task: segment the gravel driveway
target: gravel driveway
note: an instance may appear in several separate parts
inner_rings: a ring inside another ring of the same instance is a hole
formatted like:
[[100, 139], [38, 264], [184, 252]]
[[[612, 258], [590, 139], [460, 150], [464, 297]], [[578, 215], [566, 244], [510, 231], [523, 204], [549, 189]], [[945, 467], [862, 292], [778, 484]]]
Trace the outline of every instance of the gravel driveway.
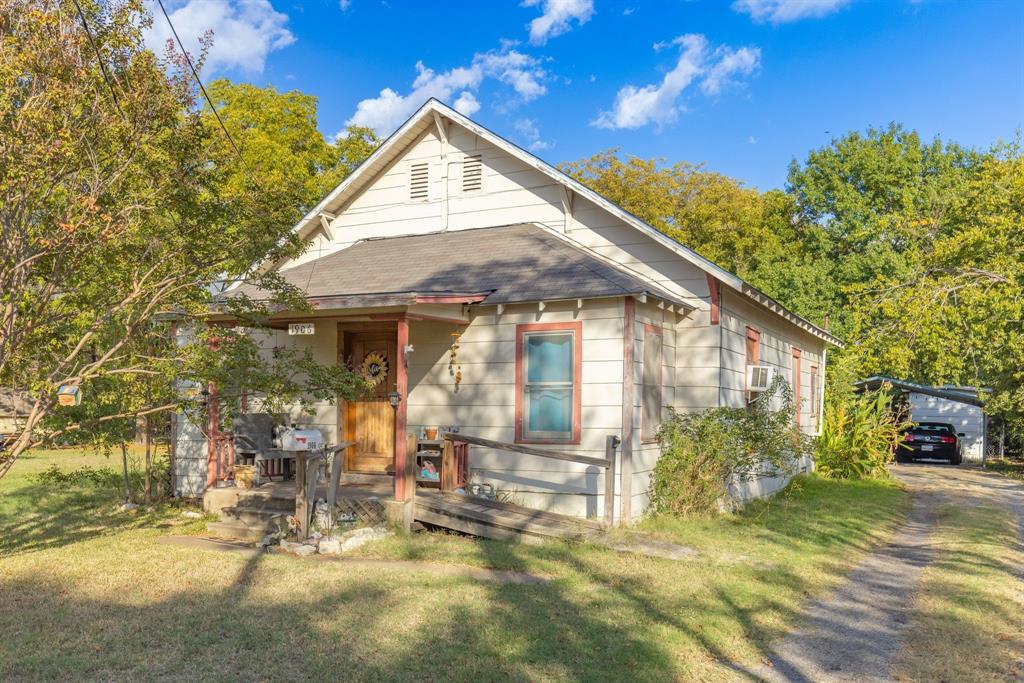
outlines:
[[756, 674], [767, 681], [891, 681], [890, 667], [901, 645], [901, 632], [909, 616], [914, 588], [921, 573], [933, 557], [931, 545], [936, 510], [944, 505], [1004, 507], [1017, 516], [1024, 538], [1024, 485], [1004, 477], [969, 468], [922, 464], [893, 465], [893, 474], [913, 492], [913, 503], [907, 521], [895, 534], [889, 543], [870, 554], [851, 574], [845, 583], [834, 593], [809, 605], [803, 627], [772, 646], [770, 656], [773, 666], [761, 668]]

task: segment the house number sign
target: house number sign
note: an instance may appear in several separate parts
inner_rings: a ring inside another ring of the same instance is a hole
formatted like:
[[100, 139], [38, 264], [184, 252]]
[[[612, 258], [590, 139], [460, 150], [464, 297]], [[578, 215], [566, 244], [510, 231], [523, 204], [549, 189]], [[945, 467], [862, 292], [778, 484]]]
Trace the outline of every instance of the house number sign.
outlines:
[[313, 335], [315, 332], [315, 323], [290, 323], [288, 327], [288, 334], [292, 336], [303, 335]]

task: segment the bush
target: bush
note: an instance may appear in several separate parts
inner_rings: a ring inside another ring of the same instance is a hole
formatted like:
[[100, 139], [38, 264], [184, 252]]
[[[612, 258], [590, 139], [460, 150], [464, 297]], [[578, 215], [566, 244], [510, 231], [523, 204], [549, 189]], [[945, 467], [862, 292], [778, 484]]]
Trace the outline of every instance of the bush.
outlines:
[[884, 386], [876, 391], [852, 395], [826, 405], [821, 435], [818, 440], [816, 450], [817, 471], [823, 476], [839, 479], [863, 479], [888, 477], [886, 466], [902, 442], [902, 430], [907, 424], [892, 405], [893, 399], [888, 387]]
[[[40, 485], [64, 488], [69, 486], [88, 487], [116, 496], [124, 496], [124, 484], [123, 473], [120, 468], [83, 466], [72, 470], [63, 470], [53, 463], [49, 468], [35, 475], [34, 478]], [[153, 499], [159, 500], [169, 496], [169, 461], [165, 458], [154, 458], [152, 465], [154, 486]], [[142, 490], [144, 472], [132, 465], [129, 469], [129, 484], [134, 496]]]
[[794, 406], [788, 384], [778, 376], [772, 386], [747, 408], [714, 408], [697, 413], [681, 414], [671, 409], [659, 432], [661, 455], [654, 469], [650, 491], [652, 512], [680, 515], [705, 515], [716, 511], [720, 500], [727, 496], [729, 483], [734, 480], [791, 473], [798, 458], [811, 452], [810, 440], [801, 433], [794, 423]]

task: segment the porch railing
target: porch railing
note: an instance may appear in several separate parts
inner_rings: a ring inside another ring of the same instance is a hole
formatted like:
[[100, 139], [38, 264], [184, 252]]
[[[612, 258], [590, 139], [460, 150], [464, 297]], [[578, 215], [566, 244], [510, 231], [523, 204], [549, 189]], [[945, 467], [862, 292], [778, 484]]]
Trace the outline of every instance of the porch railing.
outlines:
[[[611, 527], [614, 522], [615, 475], [616, 450], [620, 442], [619, 436], [607, 435], [604, 459], [570, 453], [565, 453], [516, 444], [505, 443], [458, 433], [445, 432], [443, 436], [446, 451], [452, 451], [454, 458], [454, 448], [457, 443], [467, 445], [464, 457], [468, 472], [468, 444], [487, 448], [582, 464], [599, 468], [604, 471], [603, 483], [604, 499], [602, 522], [606, 527]], [[442, 461], [442, 478], [446, 469], [443, 456]], [[456, 471], [454, 466], [451, 471]]]
[[235, 450], [232, 432], [218, 432], [211, 435], [209, 443], [212, 457], [214, 461], [214, 482], [208, 482], [208, 485], [218, 485], [234, 476], [235, 458]]
[[321, 461], [329, 464], [325, 472], [328, 482], [328, 488], [326, 501], [332, 520], [335, 513], [340, 477], [343, 467], [343, 452], [356, 442], [347, 441], [335, 446], [330, 446], [320, 450], [296, 452], [296, 505], [295, 514], [298, 521], [300, 538], [308, 537], [310, 521], [313, 510], [317, 483], [319, 479]]

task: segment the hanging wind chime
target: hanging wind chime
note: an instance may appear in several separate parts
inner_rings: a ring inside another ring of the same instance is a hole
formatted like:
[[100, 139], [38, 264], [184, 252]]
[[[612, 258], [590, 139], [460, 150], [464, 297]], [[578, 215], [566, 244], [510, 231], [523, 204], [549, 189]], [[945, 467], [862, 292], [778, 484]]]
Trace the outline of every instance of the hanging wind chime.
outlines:
[[459, 342], [463, 333], [458, 331], [451, 333], [452, 341], [449, 352], [449, 372], [454, 378], [457, 391], [462, 379], [462, 368], [457, 359], [458, 357]]

